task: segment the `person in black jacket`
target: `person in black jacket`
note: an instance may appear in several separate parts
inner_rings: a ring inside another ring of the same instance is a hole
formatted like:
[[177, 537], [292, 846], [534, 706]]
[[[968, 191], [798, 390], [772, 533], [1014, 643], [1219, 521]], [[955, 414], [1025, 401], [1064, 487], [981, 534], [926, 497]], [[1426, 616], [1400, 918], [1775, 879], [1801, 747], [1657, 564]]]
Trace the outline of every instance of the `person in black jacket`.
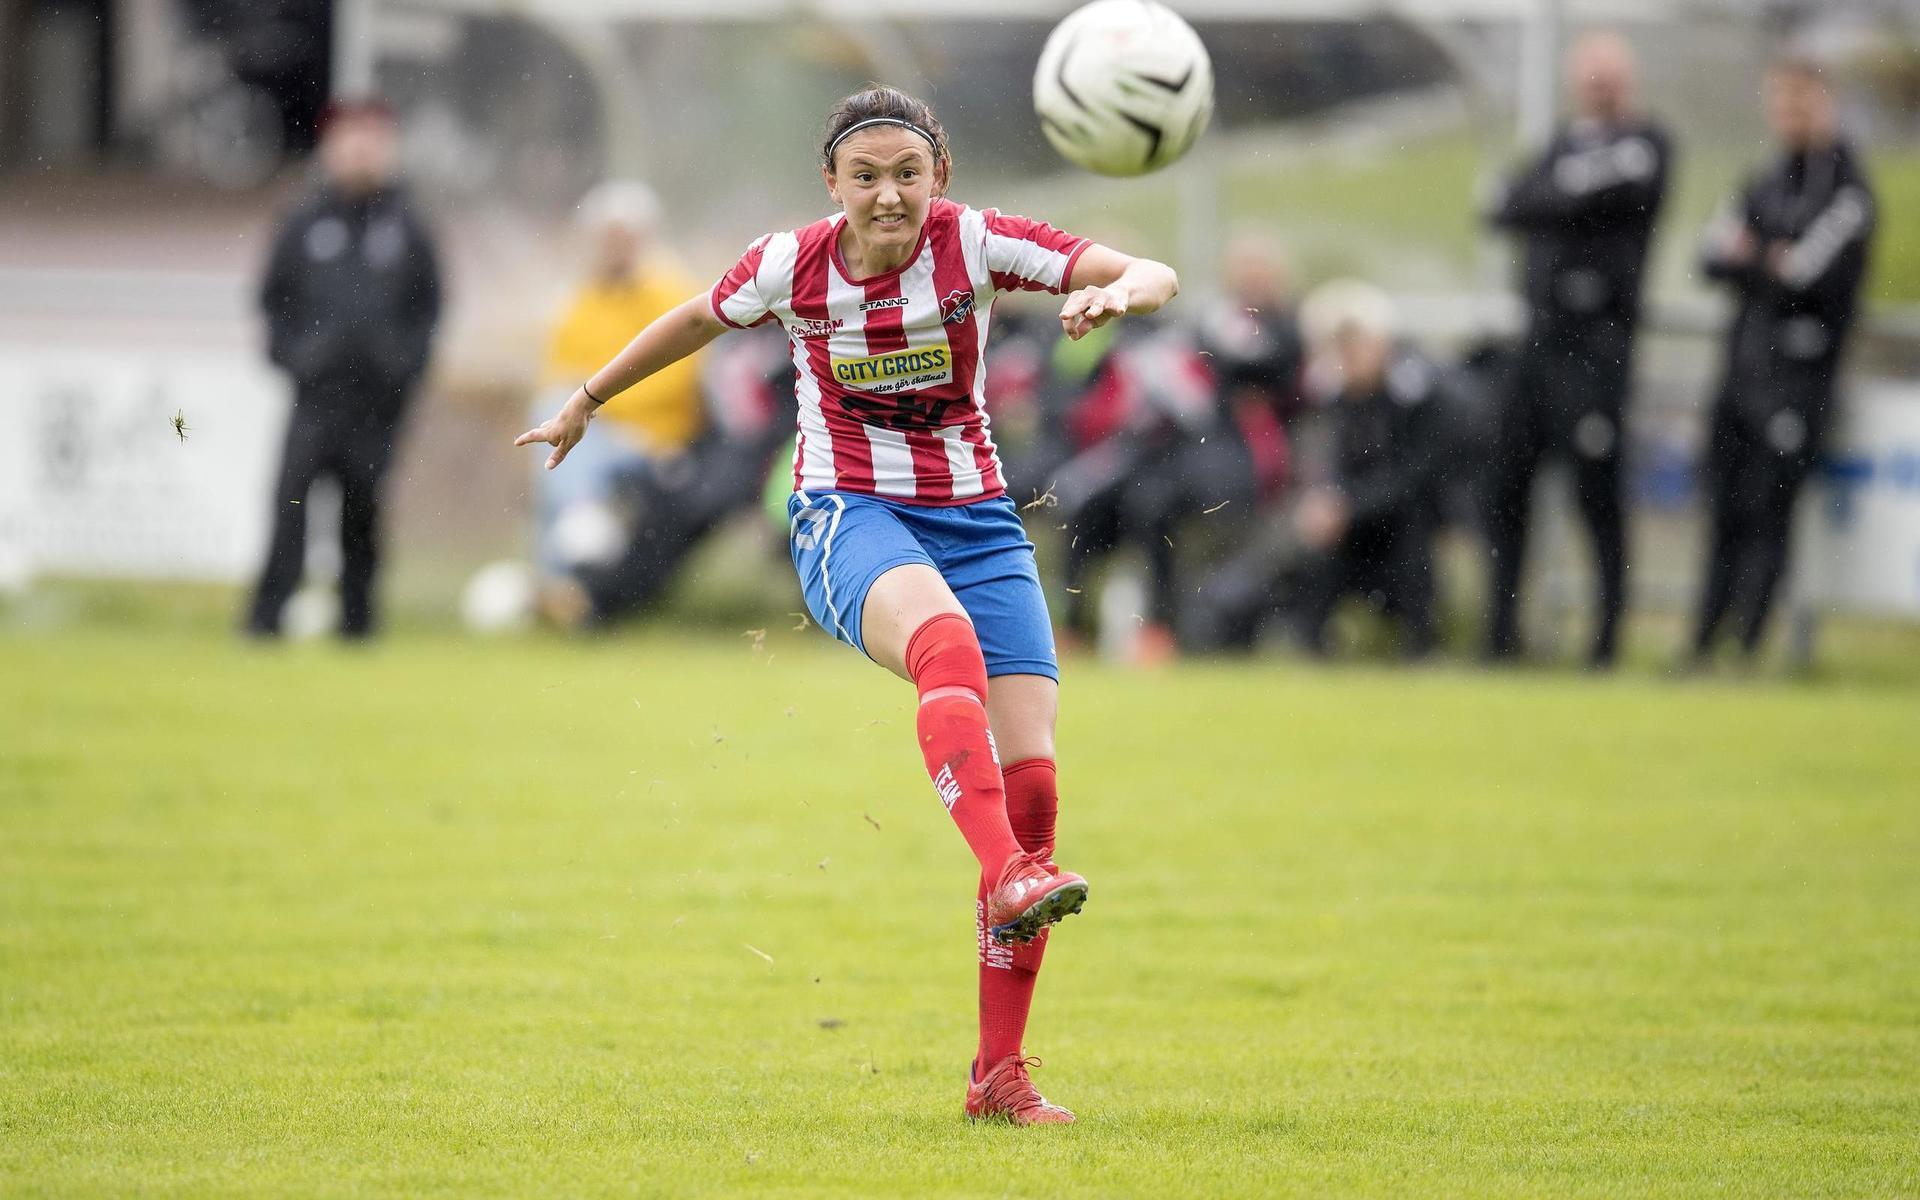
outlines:
[[1782, 151], [1780, 159], [1754, 176], [1708, 232], [1703, 257], [1707, 274], [1731, 287], [1737, 304], [1726, 342], [1724, 375], [1711, 415], [1705, 466], [1711, 515], [1707, 566], [1692, 645], [1694, 660], [1704, 662], [1729, 615], [1742, 652], [1751, 658], [1761, 642], [1775, 590], [1785, 568], [1794, 502], [1830, 425], [1834, 383], [1865, 275], [1876, 218], [1876, 200], [1860, 159], [1839, 131], [1833, 95], [1817, 64], [1783, 59], [1769, 71], [1766, 94], [1769, 120]]
[[[1223, 267], [1225, 293], [1202, 309], [1197, 327], [1200, 348], [1216, 378], [1221, 407], [1251, 461], [1253, 498], [1263, 503], [1278, 498], [1287, 483], [1289, 452], [1288, 427], [1301, 413], [1305, 352], [1288, 268], [1278, 247], [1258, 234], [1241, 234], [1229, 244]], [[1198, 465], [1210, 475], [1209, 464]]]
[[441, 302], [437, 263], [431, 236], [396, 183], [397, 131], [394, 114], [380, 101], [365, 100], [332, 105], [323, 118], [319, 182], [287, 214], [277, 232], [258, 300], [266, 319], [269, 358], [293, 379], [294, 400], [274, 502], [270, 545], [246, 620], [246, 630], [257, 636], [277, 636], [285, 603], [299, 585], [305, 556], [305, 499], [320, 475], [337, 477], [342, 491], [341, 636], [363, 638], [374, 629], [373, 585], [379, 561], [379, 512], [383, 478], [412, 392], [426, 365]]
[[1580, 508], [1593, 540], [1598, 590], [1592, 664], [1612, 664], [1625, 603], [1625, 544], [1621, 481], [1623, 430], [1644, 264], [1667, 184], [1671, 140], [1661, 127], [1635, 111], [1635, 58], [1625, 41], [1616, 34], [1596, 33], [1581, 39], [1569, 53], [1568, 72], [1578, 114], [1499, 195], [1489, 215], [1493, 224], [1518, 236], [1524, 247], [1523, 286], [1529, 322], [1504, 410], [1490, 481], [1488, 535], [1493, 565], [1487, 656], [1500, 659], [1520, 653], [1517, 617], [1533, 477], [1541, 459], [1550, 453], [1571, 461]]
[[1183, 634], [1200, 649], [1247, 649], [1256, 642], [1265, 618], [1278, 610], [1291, 612], [1303, 647], [1317, 656], [1330, 652], [1329, 625], [1338, 602], [1353, 594], [1365, 596], [1403, 624], [1405, 655], [1423, 658], [1436, 644], [1432, 547], [1438, 523], [1437, 480], [1447, 449], [1442, 375], [1430, 360], [1395, 337], [1391, 301], [1370, 285], [1346, 281], [1323, 285], [1303, 305], [1301, 319], [1312, 345], [1316, 366], [1308, 373], [1326, 402], [1303, 438], [1303, 480], [1289, 503], [1264, 516], [1249, 545], [1204, 581], [1187, 614]]
[[1142, 665], [1158, 665], [1178, 654], [1174, 626], [1183, 593], [1183, 562], [1174, 542], [1183, 524], [1213, 501], [1252, 491], [1248, 454], [1220, 408], [1213, 379], [1188, 329], [1147, 320], [1117, 334], [1069, 421], [1085, 447], [1060, 465], [1051, 484], [1058, 511], [1048, 514], [1068, 531], [1062, 582], [1067, 593], [1061, 621], [1061, 640], [1070, 646], [1092, 642], [1097, 632], [1097, 595], [1091, 580], [1100, 560], [1126, 547], [1139, 549], [1147, 569], [1147, 598], [1130, 656]]
[[1392, 336], [1389, 302], [1361, 285], [1329, 285], [1310, 300], [1306, 321], [1316, 342], [1324, 344], [1338, 368], [1338, 383], [1329, 406], [1328, 479], [1304, 490], [1294, 511], [1294, 525], [1310, 556], [1302, 580], [1297, 613], [1302, 641], [1312, 654], [1328, 653], [1328, 624], [1340, 599], [1356, 593], [1375, 600], [1404, 626], [1403, 654], [1413, 659], [1427, 656], [1436, 645], [1432, 548], [1437, 527], [1436, 479], [1441, 465], [1439, 373], [1430, 360]]

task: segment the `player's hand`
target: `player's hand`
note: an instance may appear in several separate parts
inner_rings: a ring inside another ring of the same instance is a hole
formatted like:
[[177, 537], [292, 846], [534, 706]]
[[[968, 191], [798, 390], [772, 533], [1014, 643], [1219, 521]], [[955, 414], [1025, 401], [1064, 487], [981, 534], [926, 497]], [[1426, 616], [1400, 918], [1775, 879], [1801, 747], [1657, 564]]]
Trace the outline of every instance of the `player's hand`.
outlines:
[[577, 390], [555, 415], [546, 422], [520, 435], [513, 444], [517, 447], [537, 443], [546, 443], [556, 447], [545, 464], [548, 471], [556, 468], [583, 438], [596, 406]]
[[1127, 312], [1128, 299], [1125, 293], [1115, 288], [1093, 286], [1081, 289], [1069, 295], [1060, 313], [1060, 319], [1064, 332], [1069, 339], [1076, 340]]

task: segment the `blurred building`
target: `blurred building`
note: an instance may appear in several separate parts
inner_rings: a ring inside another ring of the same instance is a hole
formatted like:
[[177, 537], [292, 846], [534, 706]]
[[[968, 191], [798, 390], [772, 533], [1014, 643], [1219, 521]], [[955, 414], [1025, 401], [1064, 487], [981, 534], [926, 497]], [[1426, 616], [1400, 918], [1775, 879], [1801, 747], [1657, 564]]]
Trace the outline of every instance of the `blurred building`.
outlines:
[[0, 36], [0, 168], [81, 169], [126, 163], [185, 173], [228, 187], [259, 185], [287, 158], [311, 149], [314, 119], [329, 93], [332, 46], [332, 0], [22, 0], [0, 10], [8, 26]]

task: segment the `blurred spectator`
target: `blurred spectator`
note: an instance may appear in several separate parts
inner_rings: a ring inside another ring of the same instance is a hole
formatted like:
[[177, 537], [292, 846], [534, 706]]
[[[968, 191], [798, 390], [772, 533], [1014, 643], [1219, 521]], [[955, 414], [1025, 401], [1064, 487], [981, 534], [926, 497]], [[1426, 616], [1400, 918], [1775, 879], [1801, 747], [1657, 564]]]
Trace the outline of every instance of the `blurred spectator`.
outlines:
[[1711, 413], [1706, 462], [1712, 524], [1692, 652], [1696, 663], [1707, 659], [1724, 621], [1731, 615], [1741, 650], [1749, 658], [1757, 651], [1778, 581], [1785, 569], [1794, 501], [1830, 425], [1834, 383], [1865, 276], [1877, 205], [1862, 162], [1839, 130], [1834, 98], [1818, 65], [1790, 58], [1774, 65], [1766, 81], [1766, 114], [1781, 151], [1777, 161], [1754, 176], [1707, 233], [1703, 259], [1707, 274], [1731, 288], [1737, 305], [1726, 341], [1724, 379]]
[[1077, 346], [1061, 337], [1057, 303], [1038, 303], [1035, 299], [1051, 301], [1044, 293], [1015, 293], [1001, 297], [991, 315], [989, 342], [993, 366], [985, 383], [985, 399], [994, 441], [1007, 475], [1009, 493], [1024, 500], [1043, 492], [1054, 471], [1067, 455], [1059, 440], [1058, 398], [1071, 390], [1060, 377], [1056, 357], [1057, 346]]
[[[699, 543], [731, 516], [756, 509], [773, 477], [779, 498], [776, 527], [785, 528], [785, 498], [791, 493], [795, 387], [790, 345], [776, 327], [748, 334], [708, 353], [713, 411], [698, 437], [678, 455], [649, 457], [626, 466], [614, 479], [610, 504], [621, 534], [616, 553], [608, 559], [576, 565], [571, 579], [545, 590], [545, 616], [563, 625], [599, 626], [643, 610], [660, 598]], [[782, 447], [789, 453], [775, 466]]]
[[1247, 449], [1260, 499], [1275, 499], [1286, 485], [1289, 467], [1288, 424], [1300, 408], [1304, 354], [1293, 302], [1291, 281], [1284, 260], [1272, 242], [1256, 235], [1241, 235], [1230, 244], [1224, 265], [1226, 293], [1202, 311], [1199, 344], [1215, 376], [1222, 404]]
[[[1092, 331], [1077, 341], [1061, 336], [1057, 304], [1048, 304], [1044, 295], [1017, 292], [1000, 298], [992, 313], [993, 368], [988, 381], [990, 407], [1002, 382], [1003, 364], [1011, 357], [1014, 369], [1012, 403], [990, 408], [996, 445], [1001, 448], [1010, 492], [1024, 505], [1051, 492], [1065, 464], [1120, 427], [1101, 395], [1100, 377], [1110, 364], [1111, 355], [1124, 333], [1145, 335], [1149, 329], [1119, 322]], [[1122, 225], [1084, 232], [1095, 242], [1109, 246], [1140, 244], [1144, 234]]]
[[1593, 540], [1597, 588], [1592, 664], [1612, 664], [1625, 602], [1625, 545], [1621, 477], [1626, 406], [1644, 263], [1668, 178], [1669, 140], [1665, 130], [1636, 111], [1636, 67], [1632, 50], [1618, 34], [1596, 33], [1583, 37], [1570, 51], [1567, 70], [1576, 116], [1497, 196], [1488, 219], [1517, 236], [1524, 246], [1523, 285], [1530, 321], [1512, 380], [1492, 473], [1488, 532], [1492, 562], [1488, 657], [1510, 657], [1520, 653], [1517, 620], [1533, 481], [1537, 465], [1549, 454], [1565, 458], [1572, 466], [1578, 504]]
[[[653, 460], [669, 459], [685, 451], [701, 430], [700, 356], [689, 357], [657, 373], [603, 406], [593, 432], [569, 457], [567, 471], [535, 470], [536, 564], [544, 577], [560, 577], [584, 561], [605, 561], [618, 553], [623, 533], [608, 508], [619, 479]], [[579, 384], [622, 349], [641, 329], [697, 291], [699, 285], [658, 259], [660, 204], [651, 189], [637, 182], [617, 181], [601, 184], [581, 201], [579, 223], [590, 252], [590, 275], [573, 297], [550, 338], [542, 391], [529, 409], [539, 421]]]
[[1270, 614], [1290, 610], [1301, 642], [1312, 654], [1329, 653], [1329, 623], [1340, 599], [1361, 594], [1402, 624], [1404, 654], [1421, 658], [1435, 647], [1433, 544], [1437, 521], [1436, 480], [1446, 455], [1441, 373], [1422, 353], [1396, 341], [1391, 301], [1375, 287], [1338, 281], [1315, 291], [1303, 309], [1302, 322], [1317, 361], [1312, 374], [1328, 397], [1325, 460], [1302, 469], [1312, 477], [1286, 508], [1270, 517], [1246, 549], [1204, 583], [1187, 626], [1192, 642], [1205, 647], [1250, 647]]
[[340, 635], [364, 638], [375, 629], [373, 588], [379, 561], [379, 514], [385, 472], [412, 392], [425, 367], [440, 308], [438, 267], [430, 234], [396, 182], [398, 133], [393, 112], [379, 100], [357, 100], [330, 105], [322, 121], [318, 184], [297, 202], [278, 228], [260, 294], [271, 360], [291, 376], [295, 392], [273, 512], [270, 547], [245, 625], [253, 636], [278, 636], [283, 607], [299, 584], [305, 559], [306, 497], [320, 475], [336, 476], [342, 489], [342, 546]]
[[1168, 660], [1176, 651], [1173, 627], [1181, 592], [1176, 538], [1183, 522], [1206, 507], [1203, 494], [1245, 502], [1253, 479], [1248, 455], [1219, 408], [1215, 383], [1191, 336], [1182, 328], [1146, 319], [1119, 331], [1066, 422], [1075, 453], [1058, 468], [1052, 491], [1069, 538], [1064, 575], [1067, 598], [1063, 615], [1064, 642], [1086, 644], [1098, 633], [1091, 576], [1099, 560], [1122, 548], [1139, 549], [1148, 569], [1148, 599], [1134, 643], [1134, 657], [1146, 663]]
[[[1227, 290], [1203, 310], [1195, 330], [1164, 324], [1129, 329], [1106, 350], [1057, 423], [1070, 450], [1049, 475], [1068, 534], [1063, 623], [1066, 642], [1085, 642], [1095, 635], [1096, 605], [1090, 578], [1101, 559], [1120, 549], [1138, 550], [1147, 568], [1147, 598], [1134, 641], [1134, 657], [1143, 662], [1164, 661], [1176, 652], [1175, 628], [1188, 590], [1182, 582], [1192, 560], [1236, 537], [1252, 518], [1256, 501], [1276, 498], [1286, 483], [1290, 460], [1286, 423], [1299, 407], [1302, 354], [1286, 268], [1277, 248], [1261, 237], [1234, 238], [1223, 267]], [[1201, 525], [1194, 518], [1221, 513]]]

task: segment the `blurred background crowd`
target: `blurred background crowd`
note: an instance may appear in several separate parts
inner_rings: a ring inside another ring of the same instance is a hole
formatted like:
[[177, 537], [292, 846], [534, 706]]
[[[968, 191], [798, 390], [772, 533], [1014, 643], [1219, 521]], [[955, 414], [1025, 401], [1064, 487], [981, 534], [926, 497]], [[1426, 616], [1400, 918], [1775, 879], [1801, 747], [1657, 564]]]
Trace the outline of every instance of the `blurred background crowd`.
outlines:
[[706, 286], [752, 236], [824, 213], [814, 135], [830, 100], [871, 77], [926, 95], [956, 144], [955, 199], [1024, 213], [1178, 266], [1186, 291], [1165, 314], [1066, 343], [1045, 297], [1002, 299], [988, 362], [992, 426], [1046, 573], [1062, 643], [1136, 663], [1285, 646], [1310, 655], [1564, 659], [1606, 668], [1634, 649], [1689, 670], [1756, 659], [1774, 639], [1805, 663], [1821, 619], [1920, 619], [1920, 228], [1905, 213], [1920, 178], [1920, 6], [1900, 0], [1448, 0], [1429, 4], [1179, 2], [1216, 57], [1216, 128], [1182, 164], [1146, 180], [1096, 180], [1053, 159], [1027, 110], [1027, 74], [1052, 19], [1023, 4], [895, 5], [883, 22], [838, 5], [446, 0], [13, 0], [0, 8], [0, 408], [14, 432], [0, 458], [0, 592], [15, 620], [58, 622], [78, 580], [195, 581], [228, 596], [246, 633], [368, 635], [389, 620], [598, 629], [640, 614], [751, 626], [798, 606], [783, 560], [793, 397], [787, 346], [777, 329], [738, 334], [616, 400], [560, 472], [508, 445], [655, 316]]

